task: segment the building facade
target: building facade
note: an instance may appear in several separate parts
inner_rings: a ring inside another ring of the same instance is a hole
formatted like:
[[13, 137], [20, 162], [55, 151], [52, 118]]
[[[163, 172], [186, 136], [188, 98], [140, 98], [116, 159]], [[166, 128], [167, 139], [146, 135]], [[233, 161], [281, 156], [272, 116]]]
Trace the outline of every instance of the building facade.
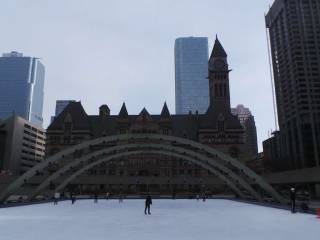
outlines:
[[20, 116], [38, 126], [42, 127], [43, 120], [42, 115], [43, 109], [44, 87], [45, 69], [42, 63], [37, 58], [25, 57], [20, 53], [15, 52], [11, 52], [0, 57], [0, 119], [5, 119], [11, 116], [13, 113]]
[[236, 107], [231, 109], [232, 115], [233, 113], [236, 117], [237, 116], [245, 131], [244, 134], [244, 141], [248, 150], [248, 153], [252, 154], [252, 159], [256, 159], [258, 152], [257, 138], [257, 134], [255, 122], [254, 117], [249, 109], [240, 104], [236, 106]]
[[180, 38], [176, 39], [174, 52], [175, 58], [175, 94], [176, 114], [186, 114], [190, 111], [194, 114], [197, 110], [199, 114], [203, 114], [207, 111], [209, 104], [209, 96], [207, 75], [208, 63], [208, 39], [204, 37], [189, 37], [185, 38]]
[[0, 167], [1, 171], [15, 175], [19, 175], [23, 173], [31, 168], [35, 165], [43, 160], [45, 155], [45, 130], [41, 128], [36, 125], [29, 122], [19, 116], [12, 116], [8, 118], [0, 121]]
[[272, 59], [275, 90], [279, 126], [280, 130], [279, 135], [276, 139], [280, 141], [281, 150], [276, 150], [281, 154], [280, 158], [282, 162], [280, 165], [287, 169], [294, 169], [314, 167], [319, 166], [320, 150], [320, 2], [315, 0], [306, 1], [302, 0], [276, 0], [266, 16], [266, 25], [269, 33]]
[[[110, 108], [106, 105], [102, 105], [99, 110], [99, 115], [87, 115], [80, 102], [73, 102], [69, 104], [47, 129], [47, 135], [46, 154], [50, 156], [73, 145], [96, 138], [113, 135], [132, 133], [153, 133], [176, 136], [193, 140], [208, 145], [244, 162], [249, 158], [244, 143], [244, 130], [238, 118], [231, 113], [230, 104], [229, 77], [229, 71], [226, 52], [217, 38], [211, 55], [207, 72], [210, 88], [210, 106], [205, 114], [183, 114], [171, 115], [165, 103], [160, 115], [151, 115], [145, 108], [137, 115], [129, 115], [124, 103], [118, 115], [110, 115]], [[222, 182], [207, 171], [192, 163], [179, 159], [172, 161], [170, 157], [152, 154], [139, 154], [103, 164], [89, 170], [80, 176], [73, 185], [82, 192], [99, 191], [110, 191], [141, 192], [149, 190], [153, 192], [167, 193], [188, 191], [199, 192], [204, 186], [211, 191], [225, 191]], [[94, 149], [99, 149], [104, 146], [90, 146]], [[142, 180], [149, 184], [141, 184]], [[180, 178], [180, 184], [177, 183]]]

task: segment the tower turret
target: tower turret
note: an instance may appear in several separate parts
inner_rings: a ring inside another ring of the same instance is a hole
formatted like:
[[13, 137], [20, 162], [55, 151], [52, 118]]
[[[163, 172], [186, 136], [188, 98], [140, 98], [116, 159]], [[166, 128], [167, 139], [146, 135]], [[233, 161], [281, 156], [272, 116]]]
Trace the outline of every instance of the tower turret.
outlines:
[[214, 108], [214, 111], [230, 111], [230, 102], [229, 79], [229, 74], [230, 70], [228, 68], [227, 55], [218, 38], [216, 38], [215, 42], [209, 61], [208, 67], [209, 67], [208, 71], [209, 87], [210, 99], [210, 103], [209, 110]]

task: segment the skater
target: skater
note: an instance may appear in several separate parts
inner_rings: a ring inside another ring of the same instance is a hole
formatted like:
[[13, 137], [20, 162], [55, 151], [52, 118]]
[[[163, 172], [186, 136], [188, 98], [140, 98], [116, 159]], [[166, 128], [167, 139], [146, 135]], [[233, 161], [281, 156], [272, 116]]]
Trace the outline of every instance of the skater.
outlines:
[[94, 203], [98, 203], [98, 195], [96, 193], [94, 196]]
[[122, 203], [123, 201], [123, 195], [121, 193], [119, 196], [119, 203]]
[[60, 197], [60, 193], [56, 192], [54, 194], [54, 205], [57, 205], [58, 203], [58, 201]]
[[71, 198], [72, 206], [74, 204], [76, 200], [76, 196], [72, 194], [71, 193]]
[[199, 201], [200, 196], [199, 195], [198, 193], [196, 196], [197, 201]]
[[108, 191], [106, 194], [106, 200], [109, 200], [110, 196], [110, 193]]
[[207, 201], [206, 200], [206, 195], [207, 194], [203, 193], [202, 198], [203, 202]]
[[291, 188], [290, 194], [291, 204], [291, 213], [295, 213], [295, 203], [296, 195], [295, 188]]
[[152, 206], [152, 199], [150, 195], [149, 194], [146, 198], [145, 203], [145, 211], [144, 211], [146, 216], [147, 212], [148, 209], [148, 214], [150, 215], [151, 214], [150, 209], [151, 204]]

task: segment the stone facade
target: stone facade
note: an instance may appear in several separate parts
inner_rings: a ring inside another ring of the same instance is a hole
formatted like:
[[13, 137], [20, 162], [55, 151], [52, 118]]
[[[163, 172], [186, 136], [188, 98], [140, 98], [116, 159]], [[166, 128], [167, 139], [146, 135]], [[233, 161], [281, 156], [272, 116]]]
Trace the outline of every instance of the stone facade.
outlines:
[[[118, 115], [110, 115], [110, 108], [106, 105], [102, 105], [99, 110], [99, 115], [87, 115], [80, 102], [70, 103], [64, 110], [52, 123], [47, 130], [47, 157], [64, 149], [87, 140], [111, 135], [131, 133], [154, 133], [187, 138], [210, 146], [243, 161], [247, 160], [247, 155], [244, 145], [244, 130], [238, 118], [231, 113], [230, 104], [229, 79], [229, 72], [226, 53], [217, 38], [209, 62], [210, 106], [205, 114], [171, 115], [165, 102], [160, 115], [151, 115], [145, 108], [137, 115], [129, 115], [124, 102]], [[214, 191], [222, 188], [221, 182], [199, 166], [177, 159], [173, 161], [167, 157], [148, 154], [134, 156], [100, 165], [80, 176], [76, 185], [82, 191], [110, 191], [141, 192], [149, 190], [154, 192], [191, 191], [196, 192], [205, 188]], [[102, 146], [91, 146], [96, 149]], [[139, 181], [143, 178], [143, 183]]]

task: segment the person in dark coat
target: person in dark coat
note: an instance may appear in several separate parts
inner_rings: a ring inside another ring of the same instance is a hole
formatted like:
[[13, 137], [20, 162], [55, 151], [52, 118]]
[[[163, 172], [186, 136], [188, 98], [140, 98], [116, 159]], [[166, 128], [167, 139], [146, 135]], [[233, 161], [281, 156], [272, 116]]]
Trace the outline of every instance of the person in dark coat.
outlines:
[[98, 195], [96, 193], [94, 196], [94, 203], [97, 203], [98, 201]]
[[206, 193], [203, 193], [202, 198], [203, 202], [207, 201], [206, 200]]
[[72, 206], [74, 204], [76, 200], [76, 196], [73, 194], [71, 194], [71, 198]]
[[296, 193], [295, 188], [291, 188], [290, 194], [291, 204], [291, 213], [295, 213], [295, 207]]
[[149, 194], [146, 198], [145, 203], [145, 214], [147, 214], [147, 209], [148, 211], [149, 216], [151, 214], [150, 209], [151, 204], [152, 206], [152, 199], [150, 195]]

